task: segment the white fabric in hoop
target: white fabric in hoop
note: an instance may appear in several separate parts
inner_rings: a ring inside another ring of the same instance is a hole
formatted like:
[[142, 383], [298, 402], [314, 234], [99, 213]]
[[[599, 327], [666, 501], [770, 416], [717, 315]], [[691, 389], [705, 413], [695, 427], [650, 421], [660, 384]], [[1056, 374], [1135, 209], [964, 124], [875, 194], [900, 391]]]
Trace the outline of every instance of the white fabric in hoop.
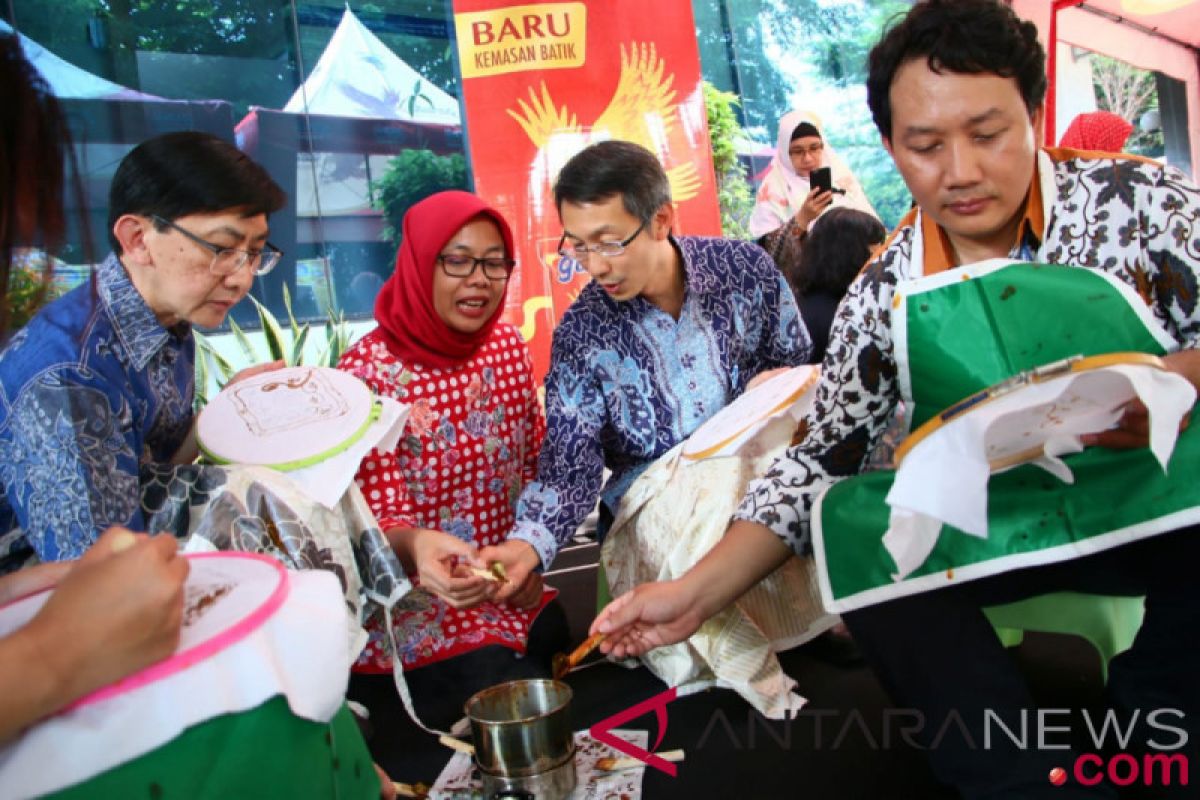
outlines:
[[393, 450], [399, 439], [410, 408], [389, 398], [375, 398], [364, 382], [344, 371], [322, 367], [288, 367], [259, 374], [225, 387], [201, 412], [197, 421], [197, 439], [205, 453], [221, 463], [265, 466], [284, 470], [316, 500], [329, 509], [335, 506], [352, 481], [362, 459], [372, 447]]
[[[324, 571], [287, 572], [288, 594], [276, 611], [247, 635], [214, 654], [162, 678], [58, 714], [40, 722], [0, 751], [0, 783], [5, 798], [26, 798], [53, 792], [76, 784], [151, 751], [173, 739], [191, 727], [218, 716], [253, 709], [276, 695], [284, 695], [294, 715], [318, 722], [328, 722], [342, 705], [353, 655], [346, 646], [344, 602], [336, 577]], [[189, 578], [188, 587], [227, 582], [196, 560]], [[0, 633], [10, 630], [31, 611], [10, 606], [0, 611]], [[213, 603], [214, 613], [227, 621], [238, 618], [235, 610], [229, 613], [215, 610], [224, 597]], [[210, 566], [219, 566], [225, 555], [205, 559]], [[46, 598], [34, 598], [38, 608]]]
[[1153, 366], [1127, 363], [1074, 373], [1024, 387], [977, 406], [952, 419], [914, 445], [901, 462], [886, 500], [892, 511], [883, 542], [897, 566], [896, 578], [903, 578], [921, 566], [933, 550], [944, 523], [981, 538], [987, 538], [987, 484], [997, 464], [1035, 463], [1068, 484], [1074, 479], [1069, 468], [1060, 457], [1083, 449], [1079, 436], [1108, 429], [1120, 419], [1126, 402], [1138, 397], [1150, 413], [1150, 449], [1165, 472], [1177, 439], [1180, 421], [1195, 403], [1196, 389], [1183, 377]]

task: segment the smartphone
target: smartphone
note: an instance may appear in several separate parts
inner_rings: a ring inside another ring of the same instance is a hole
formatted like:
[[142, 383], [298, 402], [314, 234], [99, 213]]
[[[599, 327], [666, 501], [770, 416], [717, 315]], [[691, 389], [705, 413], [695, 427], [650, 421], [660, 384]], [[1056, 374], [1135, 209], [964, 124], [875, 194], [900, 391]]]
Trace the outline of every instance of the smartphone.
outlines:
[[811, 188], [819, 189], [821, 192], [832, 191], [832, 186], [831, 169], [828, 167], [821, 167], [811, 171], [809, 177]]

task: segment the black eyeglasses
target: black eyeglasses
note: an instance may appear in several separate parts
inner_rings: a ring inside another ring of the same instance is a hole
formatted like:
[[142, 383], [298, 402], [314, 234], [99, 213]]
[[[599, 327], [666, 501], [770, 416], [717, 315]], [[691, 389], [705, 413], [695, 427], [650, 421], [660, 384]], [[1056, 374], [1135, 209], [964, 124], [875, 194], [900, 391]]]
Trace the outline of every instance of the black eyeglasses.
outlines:
[[503, 257], [492, 257], [478, 258], [461, 254], [439, 254], [437, 259], [446, 275], [458, 278], [468, 278], [474, 273], [477, 267], [481, 267], [485, 277], [491, 280], [498, 281], [508, 279], [515, 266], [515, 260]]
[[632, 235], [621, 241], [601, 242], [594, 245], [576, 244], [568, 241], [568, 234], [564, 231], [557, 248], [558, 254], [575, 260], [582, 264], [587, 262], [590, 253], [595, 253], [606, 258], [612, 258], [622, 255], [629, 244], [645, 229], [647, 222], [643, 221]]
[[198, 245], [210, 251], [214, 255], [209, 268], [212, 273], [221, 276], [231, 275], [243, 268], [246, 264], [250, 264], [252, 274], [259, 276], [266, 274], [274, 268], [282, 257], [283, 252], [268, 242], [263, 250], [245, 250], [225, 247], [206, 241], [176, 224], [157, 215], [150, 217], [157, 225], [169, 227], [185, 236]]

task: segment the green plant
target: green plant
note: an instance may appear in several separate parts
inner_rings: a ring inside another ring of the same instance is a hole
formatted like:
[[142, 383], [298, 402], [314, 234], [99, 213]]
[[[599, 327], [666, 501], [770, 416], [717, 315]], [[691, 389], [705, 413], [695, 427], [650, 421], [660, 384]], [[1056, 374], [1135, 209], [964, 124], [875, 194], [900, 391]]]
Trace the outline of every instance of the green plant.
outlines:
[[[266, 355], [261, 353], [249, 336], [233, 319], [229, 318], [231, 332], [246, 362], [251, 365], [281, 359], [289, 366], [308, 365], [334, 367], [350, 343], [350, 330], [343, 313], [328, 308], [324, 327], [325, 343], [312, 360], [306, 360], [305, 348], [311, 328], [310, 323], [299, 324], [293, 315], [290, 293], [285, 283], [284, 288], [284, 306], [287, 312], [290, 341], [279, 321], [269, 309], [253, 297], [249, 298], [257, 310], [267, 351]], [[237, 371], [236, 367], [217, 351], [211, 340], [198, 332], [194, 332], [197, 349], [195, 406], [197, 411], [209, 402], [207, 392], [211, 376], [215, 375], [218, 390], [224, 387]]]
[[745, 138], [733, 108], [740, 103], [735, 93], [721, 91], [705, 80], [703, 89], [713, 164], [716, 177], [717, 189], [723, 235], [730, 238], [749, 239], [747, 225], [754, 203], [750, 186], [746, 178], [745, 169], [737, 157], [736, 142]]
[[40, 251], [32, 250], [17, 253], [10, 267], [7, 279], [6, 306], [7, 327], [14, 331], [28, 323], [41, 307], [63, 294], [63, 289], [52, 282], [50, 277], [54, 269], [54, 260]]
[[387, 170], [382, 177], [371, 185], [375, 207], [383, 213], [386, 224], [383, 236], [398, 247], [402, 234], [402, 220], [409, 207], [427, 196], [443, 190], [467, 188], [466, 166], [464, 157], [460, 154], [438, 155], [429, 150], [415, 149], [404, 151], [391, 159]]

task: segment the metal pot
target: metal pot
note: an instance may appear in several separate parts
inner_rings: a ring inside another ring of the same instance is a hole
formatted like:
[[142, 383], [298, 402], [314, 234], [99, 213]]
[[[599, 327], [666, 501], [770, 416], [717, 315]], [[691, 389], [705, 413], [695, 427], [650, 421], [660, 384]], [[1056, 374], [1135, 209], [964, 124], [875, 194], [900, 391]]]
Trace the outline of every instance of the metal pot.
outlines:
[[528, 777], [548, 772], [570, 761], [573, 778], [574, 745], [569, 713], [572, 691], [565, 683], [551, 680], [520, 680], [500, 684], [478, 692], [466, 702], [464, 709], [472, 730], [476, 765], [485, 773], [510, 778]]
[[574, 753], [571, 758], [549, 771], [526, 777], [505, 777], [492, 774], [479, 770], [484, 797], [490, 800], [565, 800], [569, 798], [576, 785]]

